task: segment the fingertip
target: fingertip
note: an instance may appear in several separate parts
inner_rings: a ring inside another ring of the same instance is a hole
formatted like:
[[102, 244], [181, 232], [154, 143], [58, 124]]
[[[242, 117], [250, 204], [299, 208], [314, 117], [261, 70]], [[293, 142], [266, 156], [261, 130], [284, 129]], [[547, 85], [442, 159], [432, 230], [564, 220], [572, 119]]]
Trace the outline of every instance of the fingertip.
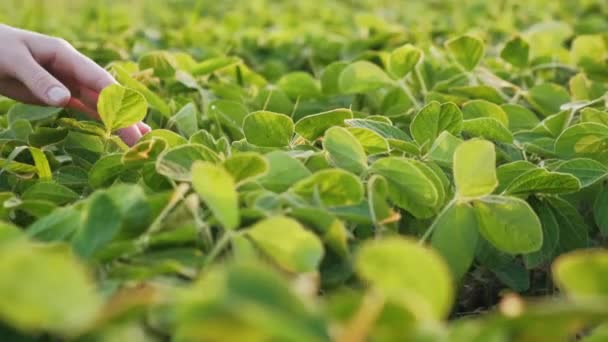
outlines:
[[136, 124], [136, 125], [139, 130], [139, 132], [143, 135], [147, 134], [148, 133], [152, 130], [151, 127], [143, 122], [140, 122]]
[[132, 146], [136, 144], [142, 136], [139, 129], [136, 124], [126, 128], [124, 128], [118, 131], [118, 134], [121, 138], [128, 146]]
[[58, 107], [62, 107], [66, 105], [69, 101], [71, 97], [71, 94], [69, 90], [63, 87], [55, 85], [46, 91], [47, 103], [52, 106]]

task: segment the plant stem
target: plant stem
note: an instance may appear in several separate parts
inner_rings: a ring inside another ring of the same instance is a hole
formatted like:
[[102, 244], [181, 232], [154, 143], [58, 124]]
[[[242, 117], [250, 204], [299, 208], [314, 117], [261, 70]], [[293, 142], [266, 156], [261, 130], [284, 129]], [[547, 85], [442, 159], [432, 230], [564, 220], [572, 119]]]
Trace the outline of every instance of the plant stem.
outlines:
[[225, 231], [224, 233], [207, 256], [204, 261], [203, 268], [204, 268], [211, 264], [217, 257], [227, 245], [233, 237], [239, 235], [231, 231]]
[[429, 237], [430, 237], [436, 226], [438, 221], [440, 221], [442, 218], [447, 212], [456, 202], [456, 197], [450, 201], [442, 210], [437, 216], [431, 225], [420, 239], [419, 238], [418, 244], [420, 245], [424, 244]]
[[420, 109], [420, 104], [411, 91], [411, 90], [404, 80], [400, 80], [398, 83], [399, 86], [404, 92], [409, 99], [414, 105], [416, 109]]

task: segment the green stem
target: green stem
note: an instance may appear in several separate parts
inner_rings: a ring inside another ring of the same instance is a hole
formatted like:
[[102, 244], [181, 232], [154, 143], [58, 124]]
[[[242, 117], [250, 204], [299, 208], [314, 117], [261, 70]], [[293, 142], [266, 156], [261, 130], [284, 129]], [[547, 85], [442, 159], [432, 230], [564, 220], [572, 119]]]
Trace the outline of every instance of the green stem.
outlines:
[[418, 244], [421, 245], [425, 243], [431, 235], [435, 228], [437, 224], [447, 212], [456, 202], [456, 197], [450, 201], [442, 210], [437, 216], [436, 218], [431, 225], [420, 239], [419, 238]]
[[416, 65], [414, 69], [415, 74], [414, 74], [416, 78], [419, 83], [421, 88], [421, 92], [424, 98], [428, 93], [428, 89], [426, 84], [424, 78], [423, 78], [419, 68], [419, 65]]
[[401, 88], [409, 99], [414, 105], [416, 109], [420, 109], [420, 104], [411, 91], [411, 90], [404, 80], [402, 80], [398, 82], [399, 87]]
[[203, 268], [204, 268], [211, 264], [220, 254], [225, 248], [232, 239], [239, 234], [232, 231], [226, 231], [221, 237], [207, 256], [204, 261]]

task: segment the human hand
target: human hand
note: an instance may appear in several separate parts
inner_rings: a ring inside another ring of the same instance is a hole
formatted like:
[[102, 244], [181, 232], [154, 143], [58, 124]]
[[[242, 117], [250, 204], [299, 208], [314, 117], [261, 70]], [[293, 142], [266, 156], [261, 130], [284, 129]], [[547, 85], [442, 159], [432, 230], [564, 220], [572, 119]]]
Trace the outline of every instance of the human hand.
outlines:
[[[116, 82], [110, 74], [87, 57], [81, 54], [65, 40], [15, 28], [0, 24], [0, 94], [25, 103], [62, 107], [70, 107], [85, 113], [97, 119], [96, 106], [99, 92], [107, 86]], [[150, 127], [142, 122], [118, 131], [119, 136], [130, 146], [136, 143], [142, 135], [150, 131]]]

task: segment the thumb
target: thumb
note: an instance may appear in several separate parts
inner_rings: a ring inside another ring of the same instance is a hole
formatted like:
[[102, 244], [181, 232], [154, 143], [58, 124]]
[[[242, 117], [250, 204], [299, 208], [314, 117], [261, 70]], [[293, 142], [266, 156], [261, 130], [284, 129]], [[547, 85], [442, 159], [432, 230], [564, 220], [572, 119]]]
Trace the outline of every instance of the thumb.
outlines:
[[21, 60], [17, 62], [14, 68], [15, 77], [25, 85], [39, 100], [48, 105], [59, 107], [64, 106], [69, 100], [71, 96], [70, 91], [60, 82], [45, 69], [37, 63], [31, 55], [27, 53]]

